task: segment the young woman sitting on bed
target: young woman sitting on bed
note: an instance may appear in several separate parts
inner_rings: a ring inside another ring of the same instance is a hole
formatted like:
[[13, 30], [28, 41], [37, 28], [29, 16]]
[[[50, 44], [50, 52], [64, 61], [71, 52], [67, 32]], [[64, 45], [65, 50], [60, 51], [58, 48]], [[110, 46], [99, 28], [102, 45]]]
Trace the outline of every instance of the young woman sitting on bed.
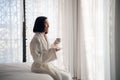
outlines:
[[47, 18], [48, 17], [43, 16], [41, 16], [37, 18], [34, 25], [33, 32], [36, 34], [33, 37], [32, 41], [31, 39], [30, 48], [31, 54], [33, 58], [34, 61], [31, 68], [31, 71], [37, 73], [43, 73], [48, 74], [52, 77], [53, 77], [54, 80], [72, 80], [71, 75], [70, 77], [69, 73], [61, 71], [53, 67], [49, 62], [53, 61], [53, 60], [57, 59], [56, 54], [56, 52], [60, 50], [61, 49], [59, 49], [56, 47], [58, 43], [55, 39], [55, 42], [53, 43], [53, 47], [50, 47], [46, 34], [48, 33], [49, 24]]

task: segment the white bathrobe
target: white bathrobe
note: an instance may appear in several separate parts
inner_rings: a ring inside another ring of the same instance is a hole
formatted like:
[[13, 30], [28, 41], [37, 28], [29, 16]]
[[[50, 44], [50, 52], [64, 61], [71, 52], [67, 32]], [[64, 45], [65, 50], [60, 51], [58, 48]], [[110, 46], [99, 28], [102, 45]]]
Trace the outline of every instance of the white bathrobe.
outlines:
[[58, 69], [54, 67], [49, 63], [52, 61], [56, 59], [57, 59], [56, 54], [56, 52], [54, 48], [50, 48], [47, 38], [47, 37], [40, 33], [36, 33], [33, 38], [30, 44], [30, 48], [31, 54], [33, 58], [34, 61], [31, 68], [32, 72], [40, 73], [44, 73], [49, 74], [52, 78], [53, 76], [54, 80], [72, 80], [70, 76], [70, 75], [67, 74], [67, 73], [59, 71], [60, 70], [56, 70]]

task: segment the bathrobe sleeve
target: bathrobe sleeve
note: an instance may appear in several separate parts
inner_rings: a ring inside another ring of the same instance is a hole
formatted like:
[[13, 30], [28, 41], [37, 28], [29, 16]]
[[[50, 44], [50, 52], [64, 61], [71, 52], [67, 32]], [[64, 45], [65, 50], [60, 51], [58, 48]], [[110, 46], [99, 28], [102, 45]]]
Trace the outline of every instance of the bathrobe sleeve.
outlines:
[[36, 62], [42, 64], [50, 62], [56, 59], [57, 57], [56, 56], [56, 52], [54, 48], [50, 48], [47, 50], [43, 49], [42, 44], [43, 43], [39, 43], [41, 42], [36, 38], [35, 38], [31, 41], [30, 46], [30, 48], [31, 54], [33, 58], [34, 62]]

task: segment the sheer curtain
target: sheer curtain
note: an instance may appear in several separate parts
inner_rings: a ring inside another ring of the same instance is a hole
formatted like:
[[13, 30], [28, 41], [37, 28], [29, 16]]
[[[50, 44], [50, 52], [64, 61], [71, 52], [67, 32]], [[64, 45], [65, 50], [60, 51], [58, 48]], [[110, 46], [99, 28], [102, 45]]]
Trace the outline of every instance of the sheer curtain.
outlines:
[[113, 68], [114, 66], [113, 64], [111, 67], [112, 62], [114, 62], [114, 59], [112, 59], [114, 55], [114, 48], [115, 50], [114, 43], [114, 29], [115, 23], [114, 25], [115, 11], [115, 0], [73, 0], [64, 0], [64, 4], [63, 15], [64, 19], [62, 24], [63, 24], [62, 32], [63, 40], [63, 49], [65, 64], [67, 70], [70, 71], [75, 80], [81, 79], [82, 80], [111, 80], [115, 79], [114, 76], [114, 69], [110, 69]]
[[111, 66], [111, 62], [109, 62], [114, 60], [113, 58], [111, 61], [111, 56], [115, 55], [114, 54], [114, 48], [115, 50], [114, 43], [114, 31], [115, 23], [114, 25], [115, 11], [115, 0], [93, 0], [89, 1], [85, 0], [82, 0], [81, 3], [82, 3], [83, 19], [84, 33], [85, 39], [86, 61], [88, 73], [88, 79], [91, 80], [112, 80], [113, 77], [110, 77], [110, 75], [116, 72], [111, 71], [110, 66]]
[[18, 62], [22, 62], [22, 1], [20, 0], [0, 0], [0, 63], [9, 63]]

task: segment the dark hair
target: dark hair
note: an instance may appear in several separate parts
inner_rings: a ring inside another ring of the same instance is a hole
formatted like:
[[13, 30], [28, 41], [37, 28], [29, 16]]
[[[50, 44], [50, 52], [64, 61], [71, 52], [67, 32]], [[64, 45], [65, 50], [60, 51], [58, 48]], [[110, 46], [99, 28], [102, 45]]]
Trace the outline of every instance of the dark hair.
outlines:
[[42, 16], [36, 18], [33, 30], [33, 32], [44, 32], [45, 24], [44, 23], [47, 18], [48, 17]]

